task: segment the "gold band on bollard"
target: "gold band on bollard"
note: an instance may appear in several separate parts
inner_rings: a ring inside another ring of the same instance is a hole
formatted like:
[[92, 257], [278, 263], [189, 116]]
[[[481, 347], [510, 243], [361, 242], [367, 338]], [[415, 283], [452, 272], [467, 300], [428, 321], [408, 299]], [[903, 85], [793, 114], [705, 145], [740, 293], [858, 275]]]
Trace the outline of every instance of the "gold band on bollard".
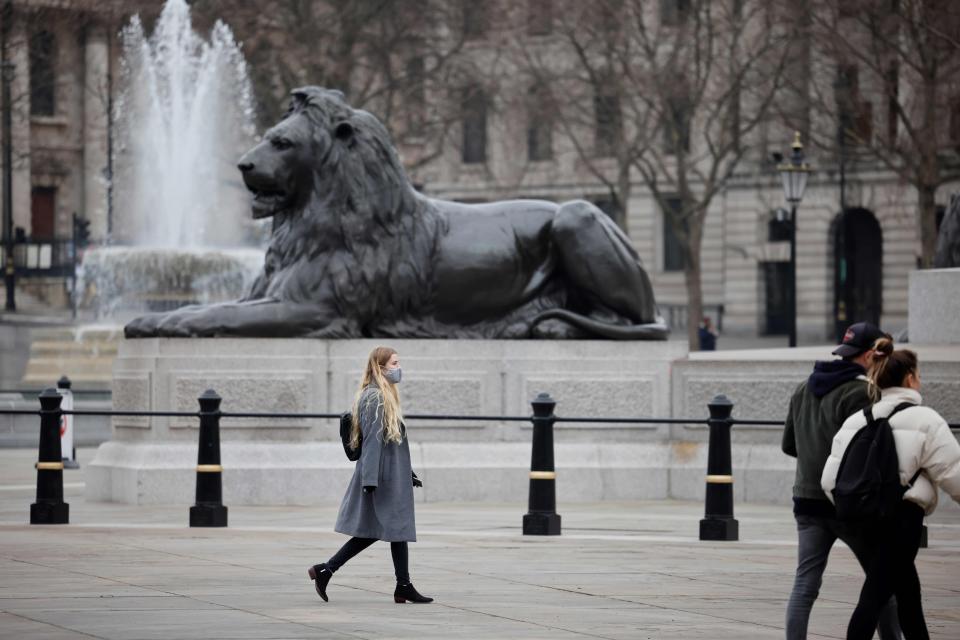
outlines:
[[62, 462], [37, 462], [34, 467], [38, 470], [63, 470], [64, 466]]
[[530, 479], [539, 480], [556, 480], [556, 471], [531, 471], [529, 475]]
[[706, 475], [706, 483], [727, 484], [733, 484], [733, 475]]
[[221, 472], [224, 470], [220, 464], [203, 464], [201, 465], [197, 465], [196, 470], [198, 473], [205, 472], [211, 472], [209, 473], [217, 472]]

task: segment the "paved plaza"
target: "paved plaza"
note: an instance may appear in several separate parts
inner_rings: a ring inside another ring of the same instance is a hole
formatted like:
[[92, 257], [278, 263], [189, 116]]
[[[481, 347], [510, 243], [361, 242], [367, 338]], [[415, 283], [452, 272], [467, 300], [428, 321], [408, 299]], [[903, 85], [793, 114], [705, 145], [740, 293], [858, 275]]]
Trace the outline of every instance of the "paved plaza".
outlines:
[[[417, 589], [438, 599], [431, 605], [397, 605], [392, 602], [393, 577], [388, 545], [378, 544], [347, 565], [330, 583], [330, 603], [320, 601], [307, 577], [305, 568], [328, 557], [346, 538], [331, 531], [338, 507], [231, 507], [229, 529], [188, 529], [188, 506], [145, 507], [84, 502], [82, 470], [64, 472], [72, 524], [65, 526], [26, 525], [33, 492], [35, 451], [0, 449], [0, 638], [31, 640], [45, 638], [171, 639], [204, 638], [485, 638], [508, 639], [781, 638], [796, 549], [789, 506], [737, 505], [741, 542], [707, 544], [696, 539], [702, 504], [670, 501], [615, 503], [559, 504], [564, 535], [548, 538], [519, 535], [526, 495], [509, 504], [450, 503], [417, 505], [419, 543], [411, 545], [411, 573]], [[960, 639], [960, 517], [946, 511], [929, 522], [931, 545], [917, 559], [932, 638]], [[810, 638], [842, 638], [862, 577], [850, 552], [839, 544], [831, 558], [822, 592], [813, 614]], [[80, 451], [80, 460], [91, 460], [92, 451]]]

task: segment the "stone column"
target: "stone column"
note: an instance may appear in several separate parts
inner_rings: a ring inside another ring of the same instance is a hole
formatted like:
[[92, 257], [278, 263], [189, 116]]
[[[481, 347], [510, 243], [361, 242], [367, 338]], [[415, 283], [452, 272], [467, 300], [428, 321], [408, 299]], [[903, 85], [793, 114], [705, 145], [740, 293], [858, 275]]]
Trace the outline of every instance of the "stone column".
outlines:
[[94, 24], [87, 28], [84, 45], [83, 144], [83, 210], [81, 214], [91, 220], [91, 238], [95, 243], [105, 240], [108, 226], [106, 170], [108, 165], [108, 149], [107, 140], [109, 121], [108, 113], [110, 88], [108, 83], [109, 47], [106, 26]]

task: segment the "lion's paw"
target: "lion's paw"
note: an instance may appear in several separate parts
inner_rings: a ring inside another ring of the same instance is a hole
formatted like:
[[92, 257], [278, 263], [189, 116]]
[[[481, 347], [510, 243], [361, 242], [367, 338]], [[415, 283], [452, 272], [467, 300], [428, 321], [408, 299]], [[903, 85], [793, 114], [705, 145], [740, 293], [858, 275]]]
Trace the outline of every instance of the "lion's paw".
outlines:
[[531, 330], [532, 335], [536, 338], [543, 339], [554, 339], [561, 340], [577, 338], [582, 336], [582, 333], [575, 327], [559, 319], [551, 318], [542, 321], [533, 326]]
[[157, 335], [158, 327], [167, 315], [166, 313], [154, 313], [136, 318], [124, 326], [124, 336], [127, 338], [134, 338], [153, 337]]
[[160, 334], [170, 337], [209, 337], [221, 335], [225, 332], [225, 322], [228, 317], [224, 315], [223, 311], [215, 308], [211, 308], [199, 313], [172, 314], [161, 326], [159, 330]]

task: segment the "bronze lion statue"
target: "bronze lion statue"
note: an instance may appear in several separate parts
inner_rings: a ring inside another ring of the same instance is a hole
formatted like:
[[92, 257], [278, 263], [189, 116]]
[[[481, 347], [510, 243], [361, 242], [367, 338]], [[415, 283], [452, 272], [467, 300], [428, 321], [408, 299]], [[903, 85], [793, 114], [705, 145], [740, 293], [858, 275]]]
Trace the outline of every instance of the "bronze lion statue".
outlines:
[[470, 205], [427, 198], [415, 191], [405, 173], [385, 127], [370, 113], [352, 108], [338, 91], [308, 86], [293, 91], [289, 112], [238, 162], [257, 218], [273, 217], [273, 230], [263, 269], [245, 298], [231, 303], [192, 306], [137, 318], [125, 327], [126, 337], [175, 336], [478, 338], [574, 338], [665, 339], [669, 331], [658, 316], [650, 281], [630, 240], [602, 211], [584, 200], [558, 204], [545, 201], [525, 200]]

